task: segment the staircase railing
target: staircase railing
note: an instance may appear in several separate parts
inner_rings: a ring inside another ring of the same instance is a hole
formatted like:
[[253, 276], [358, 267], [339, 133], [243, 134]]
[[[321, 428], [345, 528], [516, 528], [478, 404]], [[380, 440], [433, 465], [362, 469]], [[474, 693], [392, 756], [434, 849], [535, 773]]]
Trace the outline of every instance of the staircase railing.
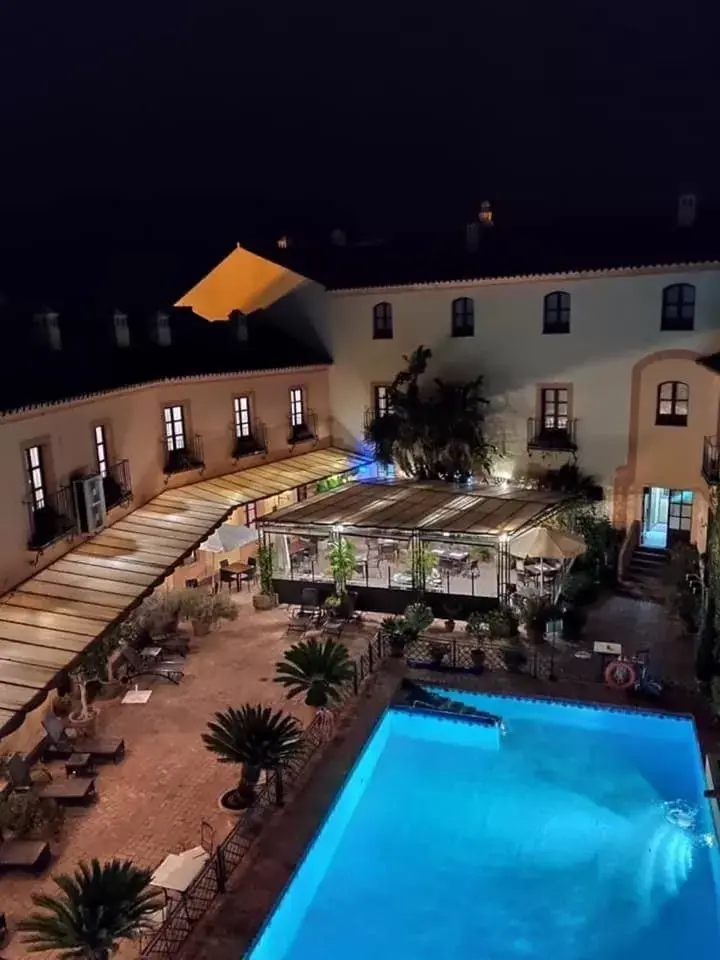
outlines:
[[632, 559], [633, 553], [639, 544], [640, 536], [640, 522], [636, 520], [630, 525], [618, 554], [618, 580], [622, 583], [627, 577], [628, 570]]

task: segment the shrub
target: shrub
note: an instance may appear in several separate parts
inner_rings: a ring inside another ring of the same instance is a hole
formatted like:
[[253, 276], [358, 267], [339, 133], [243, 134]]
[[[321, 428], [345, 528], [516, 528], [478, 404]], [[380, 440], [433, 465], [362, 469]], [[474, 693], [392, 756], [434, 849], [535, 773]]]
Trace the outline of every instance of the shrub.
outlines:
[[404, 612], [404, 618], [408, 629], [418, 635], [430, 627], [434, 620], [434, 616], [432, 610], [427, 604], [420, 602], [416, 602], [409, 605]]

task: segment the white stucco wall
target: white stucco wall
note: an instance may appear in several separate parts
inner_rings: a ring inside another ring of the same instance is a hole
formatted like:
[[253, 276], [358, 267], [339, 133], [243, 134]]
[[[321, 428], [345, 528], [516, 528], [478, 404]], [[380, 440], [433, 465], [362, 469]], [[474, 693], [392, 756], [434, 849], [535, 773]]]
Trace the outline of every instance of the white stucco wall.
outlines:
[[[330, 375], [331, 404], [337, 441], [356, 444], [362, 436], [362, 412], [371, 402], [371, 384], [389, 382], [403, 363], [402, 357], [422, 343], [433, 350], [430, 374], [454, 379], [483, 374], [498, 442], [522, 469], [526, 461], [525, 445], [527, 417], [534, 416], [538, 383], [559, 382], [573, 384], [573, 417], [578, 419], [579, 462], [583, 468], [610, 485], [615, 469], [627, 459], [632, 367], [639, 359], [657, 350], [688, 349], [702, 352], [720, 348], [720, 269], [700, 267], [681, 270], [662, 269], [601, 275], [443, 284], [432, 286], [330, 292], [316, 314], [315, 327], [334, 360]], [[696, 286], [695, 331], [688, 333], [660, 331], [662, 291], [667, 284], [689, 282]], [[572, 296], [571, 333], [564, 336], [542, 334], [543, 297], [554, 290], [565, 290]], [[451, 301], [464, 295], [475, 301], [475, 335], [471, 338], [451, 338]], [[383, 299], [393, 305], [394, 339], [372, 340], [372, 306]]]

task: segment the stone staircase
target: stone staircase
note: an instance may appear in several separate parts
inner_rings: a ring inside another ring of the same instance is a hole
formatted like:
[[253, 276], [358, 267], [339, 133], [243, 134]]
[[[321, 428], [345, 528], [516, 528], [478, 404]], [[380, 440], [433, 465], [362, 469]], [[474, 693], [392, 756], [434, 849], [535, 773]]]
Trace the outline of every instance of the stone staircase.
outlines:
[[663, 579], [664, 572], [668, 562], [669, 554], [667, 550], [648, 549], [639, 546], [634, 549], [627, 572], [620, 586], [619, 592], [624, 595], [647, 601], [661, 604], [665, 602], [666, 589]]

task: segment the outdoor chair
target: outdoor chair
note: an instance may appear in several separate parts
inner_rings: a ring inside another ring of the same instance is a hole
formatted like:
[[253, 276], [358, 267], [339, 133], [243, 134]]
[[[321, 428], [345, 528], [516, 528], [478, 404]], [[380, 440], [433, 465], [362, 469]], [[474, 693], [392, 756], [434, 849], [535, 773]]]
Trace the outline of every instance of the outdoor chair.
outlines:
[[123, 739], [118, 738], [73, 740], [67, 736], [65, 723], [62, 719], [53, 713], [50, 713], [41, 721], [51, 743], [46, 747], [45, 756], [49, 759], [67, 759], [75, 752], [89, 753], [93, 762], [113, 761], [117, 763], [124, 757], [125, 749], [125, 743]]
[[303, 588], [301, 595], [301, 603], [299, 609], [292, 613], [290, 621], [288, 625], [288, 632], [304, 632], [317, 617], [319, 612], [319, 601], [317, 588]]
[[10, 840], [0, 839], [0, 871], [15, 869], [37, 872], [43, 871], [49, 863], [51, 858], [51, 851], [49, 845], [46, 841], [26, 840]]
[[183, 677], [182, 663], [175, 661], [148, 662], [133, 648], [127, 647], [123, 652], [123, 656], [128, 666], [127, 676], [132, 678], [140, 676], [155, 676], [165, 678], [177, 686]]
[[76, 777], [55, 781], [49, 771], [45, 770], [44, 775], [47, 779], [45, 783], [41, 783], [32, 779], [29, 764], [18, 754], [13, 754], [7, 762], [7, 770], [13, 789], [18, 792], [28, 792], [32, 790], [40, 797], [54, 800], [61, 805], [84, 805], [93, 802], [97, 796], [94, 778], [87, 779]]

